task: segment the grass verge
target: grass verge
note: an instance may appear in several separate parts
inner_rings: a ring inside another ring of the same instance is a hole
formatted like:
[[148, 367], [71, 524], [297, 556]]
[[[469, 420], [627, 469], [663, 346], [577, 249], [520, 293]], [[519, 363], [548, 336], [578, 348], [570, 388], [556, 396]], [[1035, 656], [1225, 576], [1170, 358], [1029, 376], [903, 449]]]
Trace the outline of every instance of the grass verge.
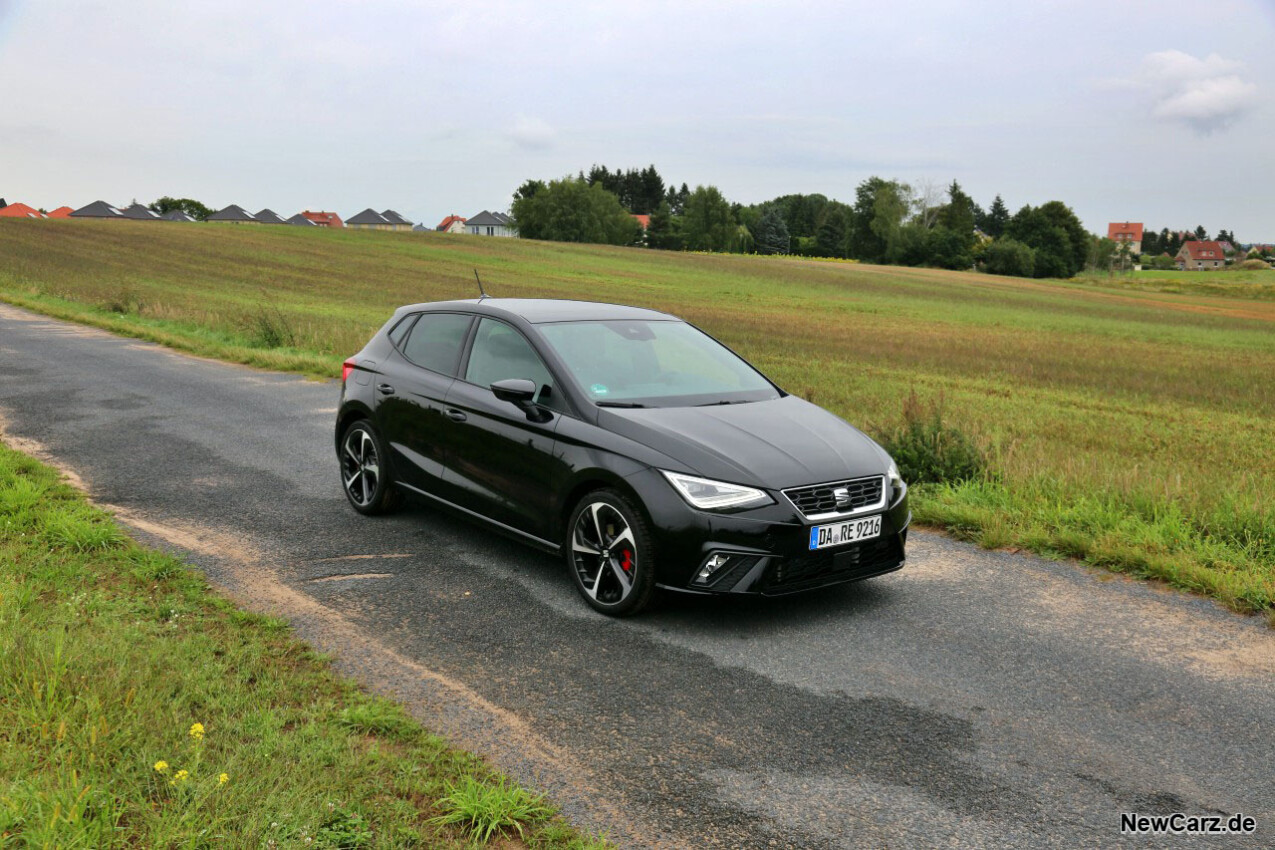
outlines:
[[[0, 444], [0, 847], [232, 846], [387, 847], [469, 847], [506, 834], [518, 840], [503, 847], [602, 848], [563, 821], [543, 798], [518, 788], [474, 756], [450, 748], [389, 701], [365, 693], [332, 673], [326, 661], [293, 638], [283, 621], [243, 612], [211, 591], [199, 575], [167, 554], [139, 546], [48, 467]], [[484, 805], [458, 809], [454, 797], [460, 787]]]

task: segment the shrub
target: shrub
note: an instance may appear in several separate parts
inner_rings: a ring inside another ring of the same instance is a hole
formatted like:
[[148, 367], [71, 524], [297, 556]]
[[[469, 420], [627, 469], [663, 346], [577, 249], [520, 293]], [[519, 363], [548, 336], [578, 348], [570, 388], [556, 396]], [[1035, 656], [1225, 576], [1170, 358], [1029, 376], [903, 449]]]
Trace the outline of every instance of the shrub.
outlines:
[[1035, 271], [1035, 252], [1028, 246], [1013, 239], [1003, 238], [992, 242], [986, 249], [986, 272], [993, 274], [1026, 277], [1032, 277]]
[[911, 484], [926, 483], [952, 483], [986, 477], [988, 468], [986, 454], [971, 436], [945, 421], [943, 395], [928, 403], [922, 402], [913, 390], [904, 401], [901, 423], [886, 435], [881, 444], [895, 460], [904, 479]]
[[273, 304], [262, 305], [256, 313], [250, 317], [248, 324], [248, 334], [254, 346], [269, 349], [295, 346], [295, 336], [291, 324], [278, 306]]

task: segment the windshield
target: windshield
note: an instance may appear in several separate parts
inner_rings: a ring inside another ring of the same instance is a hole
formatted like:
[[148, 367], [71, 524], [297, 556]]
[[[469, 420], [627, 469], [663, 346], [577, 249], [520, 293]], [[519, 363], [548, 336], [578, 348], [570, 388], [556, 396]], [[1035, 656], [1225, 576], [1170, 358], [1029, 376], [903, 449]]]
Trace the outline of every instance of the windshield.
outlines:
[[747, 363], [703, 333], [682, 321], [590, 321], [541, 324], [537, 327], [590, 399], [601, 406], [631, 407], [682, 406], [745, 402], [777, 398], [780, 394], [769, 381]]

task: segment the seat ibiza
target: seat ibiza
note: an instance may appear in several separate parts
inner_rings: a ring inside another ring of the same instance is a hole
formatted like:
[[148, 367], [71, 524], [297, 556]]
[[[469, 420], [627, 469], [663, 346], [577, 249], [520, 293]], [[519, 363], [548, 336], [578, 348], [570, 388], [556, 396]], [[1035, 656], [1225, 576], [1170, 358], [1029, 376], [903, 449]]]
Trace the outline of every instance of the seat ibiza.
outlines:
[[822, 408], [786, 393], [727, 347], [677, 317], [648, 309], [579, 301], [483, 298], [402, 306], [357, 356], [345, 361], [335, 443], [343, 489], [354, 510], [368, 515], [390, 512], [409, 494], [561, 557], [581, 594], [593, 608], [610, 615], [633, 615], [649, 603], [656, 587], [688, 592], [784, 594], [877, 576], [901, 568], [909, 521], [907, 488], [889, 455], [862, 432]]

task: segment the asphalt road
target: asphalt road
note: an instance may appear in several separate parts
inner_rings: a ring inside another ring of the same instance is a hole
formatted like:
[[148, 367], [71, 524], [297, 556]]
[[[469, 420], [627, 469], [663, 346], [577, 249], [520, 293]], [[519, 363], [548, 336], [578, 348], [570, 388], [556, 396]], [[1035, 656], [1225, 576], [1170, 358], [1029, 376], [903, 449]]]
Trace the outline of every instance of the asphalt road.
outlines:
[[[346, 504], [339, 487], [331, 435], [339, 386], [196, 359], [0, 305], [0, 423], [9, 442], [57, 461], [146, 541], [185, 552], [217, 585], [249, 607], [287, 616], [304, 639], [337, 656], [339, 669], [402, 701], [429, 726], [552, 794], [574, 820], [625, 847], [957, 847], [1274, 846], [1275, 836], [1275, 632], [1200, 599], [1058, 562], [971, 547], [932, 533], [914, 533], [903, 571], [858, 585], [781, 600], [707, 600], [664, 596], [655, 612], [635, 620], [609, 621], [584, 606], [560, 563], [422, 506], [382, 520], [359, 517]], [[1122, 838], [1119, 814], [1248, 813], [1259, 821], [1256, 836]]]

